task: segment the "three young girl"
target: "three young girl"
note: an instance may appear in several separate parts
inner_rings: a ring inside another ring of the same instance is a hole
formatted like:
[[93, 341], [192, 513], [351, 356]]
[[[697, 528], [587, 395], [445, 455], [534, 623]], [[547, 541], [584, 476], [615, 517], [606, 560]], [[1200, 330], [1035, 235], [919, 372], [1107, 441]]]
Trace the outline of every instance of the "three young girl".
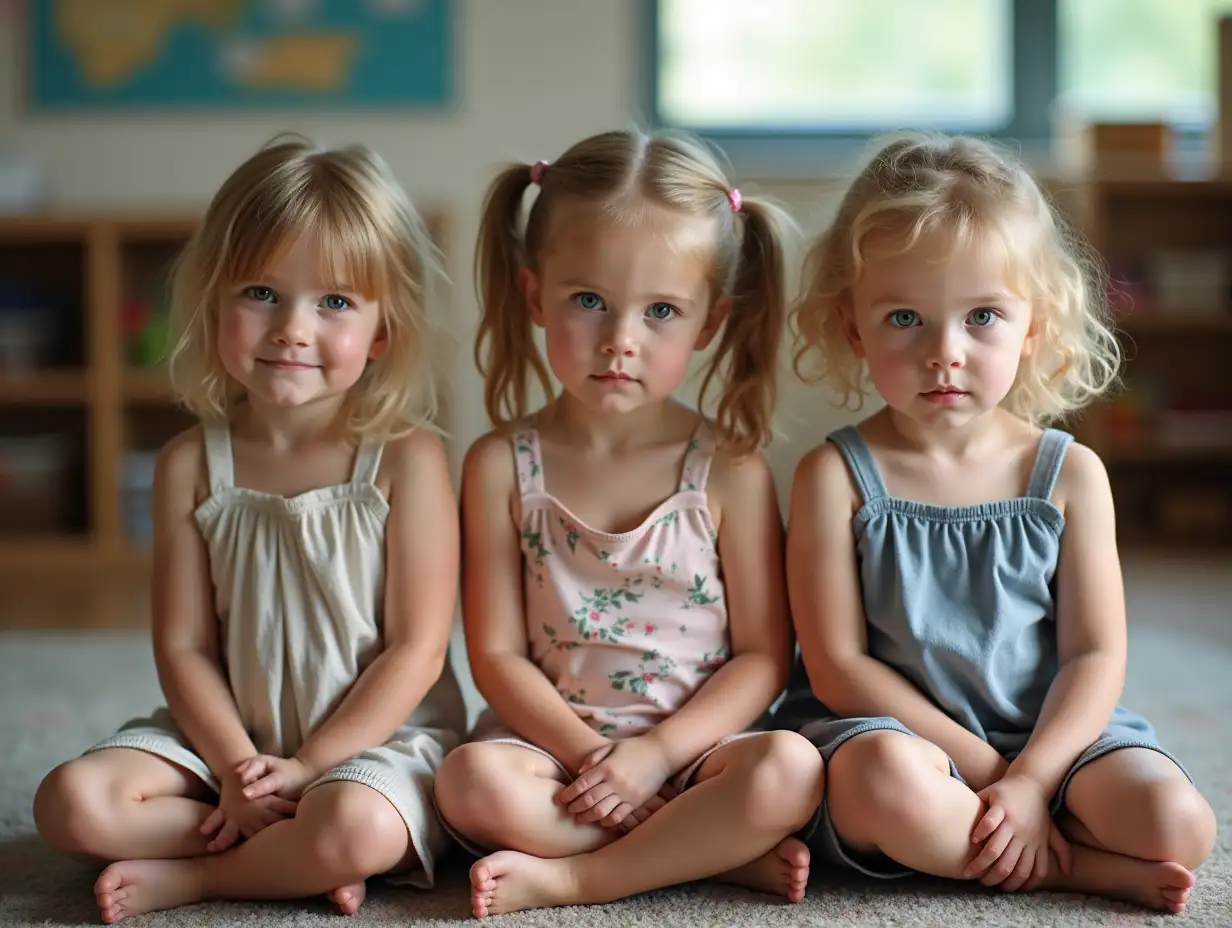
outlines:
[[[237, 170], [217, 194], [177, 270], [175, 382], [202, 425], [171, 441], [159, 459], [154, 587], [155, 654], [168, 706], [50, 773], [34, 801], [38, 830], [58, 849], [111, 862], [95, 886], [104, 921], [208, 898], [277, 898], [327, 893], [343, 913], [356, 911], [373, 874], [428, 887], [448, 832], [470, 851], [473, 914], [606, 900], [711, 876], [801, 899], [814, 856], [880, 877], [919, 871], [1018, 890], [1046, 887], [1124, 896], [1178, 912], [1215, 837], [1213, 813], [1143, 719], [1120, 707], [1126, 628], [1109, 488], [1097, 456], [1044, 424], [1084, 405], [1112, 383], [1120, 362], [1089, 267], [1023, 167], [982, 141], [928, 137], [893, 143], [874, 156], [809, 254], [805, 294], [795, 309], [802, 360], [849, 400], [875, 387], [886, 407], [808, 454], [797, 469], [786, 542], [762, 446], [769, 440], [786, 306], [788, 218], [767, 202], [742, 195], [707, 150], [683, 137], [612, 131], [579, 142], [555, 161], [509, 166], [489, 187], [476, 261], [482, 312], [477, 349], [493, 431], [472, 446], [463, 467], [461, 536], [440, 440], [431, 432], [434, 252], [413, 209], [372, 153], [274, 143]], [[464, 630], [476, 684], [490, 706], [463, 745], [463, 710], [447, 652], [461, 549]], [[717, 388], [713, 420], [672, 398], [705, 350], [699, 405]]]

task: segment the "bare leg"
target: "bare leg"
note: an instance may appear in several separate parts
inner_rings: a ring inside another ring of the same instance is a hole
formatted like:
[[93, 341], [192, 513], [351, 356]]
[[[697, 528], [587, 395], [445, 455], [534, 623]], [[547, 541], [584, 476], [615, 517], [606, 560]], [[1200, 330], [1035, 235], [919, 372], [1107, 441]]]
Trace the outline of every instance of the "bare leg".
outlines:
[[1217, 828], [1212, 809], [1175, 764], [1159, 752], [1140, 748], [1128, 748], [1110, 752], [1085, 766], [1075, 774], [1065, 795], [1068, 812], [1062, 826], [1072, 841], [1111, 852], [1149, 866], [1150, 861], [1167, 867], [1173, 878], [1160, 892], [1166, 908], [1179, 913], [1185, 906], [1193, 880], [1188, 872], [1196, 869], [1213, 850]]
[[204, 855], [210, 837], [200, 834], [200, 827], [217, 803], [217, 797], [198, 777], [159, 756], [138, 750], [118, 748], [93, 752], [54, 768], [41, 783], [34, 801], [34, 816], [39, 833], [54, 849], [69, 855], [107, 862], [132, 858], [174, 858]]
[[[836, 831], [846, 848], [855, 855], [880, 853], [906, 867], [933, 875], [958, 879], [978, 850], [969, 837], [984, 810], [982, 801], [970, 789], [950, 776], [946, 757], [941, 750], [927, 741], [897, 732], [880, 731], [861, 734], [842, 746], [831, 758], [828, 781], [831, 815]], [[1124, 898], [1151, 908], [1177, 911], [1176, 902], [1192, 885], [1192, 875], [1178, 864], [1150, 862], [1080, 845], [1073, 847], [1073, 873], [1066, 878], [1054, 859], [1044, 888]]]
[[544, 859], [513, 851], [500, 851], [477, 862], [471, 869], [472, 908], [477, 917], [538, 907], [599, 903], [662, 887], [727, 873], [767, 853], [810, 819], [820, 799], [823, 786], [821, 758], [813, 745], [793, 732], [776, 731], [726, 744], [707, 759], [699, 771], [695, 785], [671, 801], [633, 831], [596, 850], [561, 859]]
[[553, 798], [568, 781], [558, 767], [548, 758], [533, 750], [510, 744], [476, 742], [462, 745], [447, 755], [434, 781], [438, 810], [454, 829], [482, 847], [515, 850], [546, 858], [564, 857], [596, 849], [620, 837], [617, 831], [596, 825], [581, 825]]
[[119, 862], [106, 868], [94, 886], [105, 923], [113, 923], [130, 916], [211, 899], [286, 899], [310, 896], [360, 883], [368, 877], [413, 862], [414, 854], [404, 822], [391, 804], [377, 792], [359, 783], [327, 783], [308, 792], [300, 802], [295, 819], [275, 823], [234, 849], [222, 853], [185, 860], [140, 860]]

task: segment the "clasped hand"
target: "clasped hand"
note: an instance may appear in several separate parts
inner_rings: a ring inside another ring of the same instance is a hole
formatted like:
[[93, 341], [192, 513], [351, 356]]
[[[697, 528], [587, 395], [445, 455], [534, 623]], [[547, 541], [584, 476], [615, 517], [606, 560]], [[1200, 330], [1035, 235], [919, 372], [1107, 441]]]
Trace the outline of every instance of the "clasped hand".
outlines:
[[1049, 850], [1055, 853], [1062, 872], [1068, 875], [1072, 867], [1072, 849], [1052, 820], [1047, 796], [1041, 786], [1029, 777], [1010, 774], [977, 793], [987, 805], [987, 811], [973, 829], [971, 841], [984, 846], [963, 872], [964, 879], [978, 877], [984, 886], [999, 886], [1006, 891], [1033, 890], [1049, 875]]
[[597, 824], [627, 832], [643, 822], [675, 795], [671, 787], [665, 785], [671, 771], [661, 749], [643, 736], [606, 744], [589, 755], [579, 767], [579, 775], [556, 794], [556, 801], [564, 806], [579, 824]]
[[209, 852], [220, 852], [228, 849], [241, 837], [250, 838], [273, 823], [294, 816], [302, 790], [316, 777], [302, 762], [294, 758], [285, 759], [267, 755], [256, 755], [236, 766], [229, 775], [223, 777], [218, 805], [202, 824], [199, 831], [204, 835], [215, 835], [206, 847]]

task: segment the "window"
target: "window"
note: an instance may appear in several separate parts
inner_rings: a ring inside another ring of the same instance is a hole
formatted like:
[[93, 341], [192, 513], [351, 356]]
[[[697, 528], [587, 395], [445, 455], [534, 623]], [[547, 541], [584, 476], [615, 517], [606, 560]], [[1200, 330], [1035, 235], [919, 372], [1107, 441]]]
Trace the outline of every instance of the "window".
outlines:
[[1207, 131], [1217, 112], [1217, 29], [1219, 17], [1232, 14], [1231, 0], [686, 0], [649, 0], [653, 45], [650, 111], [658, 122], [729, 140], [862, 138], [882, 131], [908, 127], [969, 131], [1042, 142], [1051, 137], [1058, 117], [1094, 121], [1167, 120], [1186, 133]]
[[957, 129], [992, 130], [1006, 125], [1012, 114], [1010, 0], [929, 0], [928, 27], [922, 31], [918, 17], [903, 14], [905, 9], [920, 9], [918, 0], [840, 0], [660, 0], [658, 6], [658, 112], [665, 123], [697, 130], [722, 128], [761, 131], [874, 131], [920, 123]]
[[1218, 19], [1232, 13], [1231, 0], [1060, 0], [1058, 29], [1060, 74], [1058, 104], [1077, 117], [1110, 121], [1163, 119], [1184, 128], [1206, 129], [1214, 120], [1217, 110], [1217, 79]]

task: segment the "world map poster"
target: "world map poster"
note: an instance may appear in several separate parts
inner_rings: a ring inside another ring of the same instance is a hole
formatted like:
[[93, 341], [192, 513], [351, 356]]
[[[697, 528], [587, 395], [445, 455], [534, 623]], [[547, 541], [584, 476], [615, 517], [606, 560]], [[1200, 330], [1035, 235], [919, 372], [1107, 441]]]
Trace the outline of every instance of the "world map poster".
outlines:
[[203, 108], [364, 106], [369, 107], [443, 107], [452, 103], [452, 0], [30, 0], [27, 8], [27, 98], [31, 110], [81, 110], [189, 107]]

